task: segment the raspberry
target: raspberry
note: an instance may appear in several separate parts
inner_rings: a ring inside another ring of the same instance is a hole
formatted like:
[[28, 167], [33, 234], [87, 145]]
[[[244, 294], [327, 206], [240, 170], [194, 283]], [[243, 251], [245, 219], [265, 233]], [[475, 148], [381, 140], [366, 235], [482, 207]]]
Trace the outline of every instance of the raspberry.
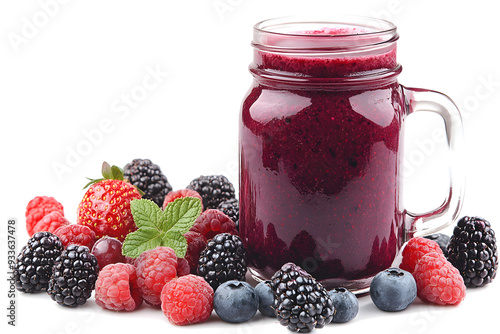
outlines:
[[138, 278], [137, 281], [140, 293], [145, 302], [151, 305], [160, 307], [161, 303], [160, 297], [163, 286], [168, 282], [177, 276], [177, 272], [178, 262], [177, 257], [173, 249], [169, 247], [160, 247], [147, 251], [143, 252], [138, 258], [136, 262], [137, 274]]
[[138, 289], [137, 280], [137, 276], [135, 267], [129, 264], [119, 263], [106, 265], [100, 272], [96, 282], [95, 295], [96, 304], [105, 309], [116, 311], [132, 311], [138, 308], [143, 302]]
[[52, 197], [44, 196], [37, 196], [28, 203], [25, 214], [26, 218], [26, 225], [27, 231], [30, 237], [35, 233], [34, 228], [35, 226], [44, 216], [53, 211], [59, 211], [64, 216], [64, 212], [62, 204], [60, 203]]
[[[165, 210], [166, 206], [170, 203], [174, 201], [179, 198], [191, 197], [198, 198], [202, 201], [204, 201], [203, 200], [199, 193], [194, 190], [188, 189], [180, 189], [182, 190], [178, 190], [170, 192], [166, 195], [163, 204], [163, 210]], [[203, 210], [203, 202], [201, 203], [202, 207], [202, 212]]]
[[63, 215], [60, 211], [52, 211], [46, 215], [34, 226], [33, 231], [34, 233], [41, 232], [49, 232], [53, 233], [59, 228], [64, 226], [68, 226], [70, 223]]
[[233, 235], [238, 235], [238, 232], [236, 228], [235, 223], [226, 215], [220, 211], [215, 209], [208, 209], [201, 214], [196, 220], [190, 231], [198, 232], [199, 233], [206, 237], [207, 241], [211, 239], [216, 235], [222, 233], [229, 233]]
[[190, 266], [188, 262], [185, 258], [177, 258], [177, 276], [179, 277], [187, 275], [190, 273]]
[[192, 231], [188, 231], [184, 236], [188, 244], [186, 254], [184, 258], [186, 259], [190, 267], [190, 272], [195, 275], [197, 272], [198, 263], [200, 255], [207, 245], [207, 239], [201, 234], [197, 232]]
[[436, 242], [440, 247], [442, 251], [446, 258], [448, 256], [448, 252], [447, 248], [451, 237], [442, 233], [435, 233], [437, 234], [433, 234], [425, 236], [425, 238]]
[[441, 305], [458, 305], [465, 297], [465, 292], [466, 288], [462, 277], [457, 269], [440, 254], [436, 252], [431, 252], [422, 257], [415, 267], [413, 274], [417, 285], [417, 296], [424, 301]]
[[82, 225], [76, 224], [71, 224], [69, 225], [65, 225], [58, 228], [53, 232], [56, 235], [60, 238], [65, 248], [71, 244], [74, 244], [88, 247], [91, 250], [96, 240], [96, 235], [94, 231], [87, 227]]
[[436, 252], [444, 256], [442, 251], [437, 243], [431, 240], [419, 237], [416, 237], [409, 240], [402, 253], [403, 258], [401, 263], [399, 267], [404, 270], [412, 273], [416, 265], [423, 255], [432, 252]]
[[202, 278], [198, 276], [190, 274], [177, 279], [173, 279], [164, 286], [161, 293], [161, 305], [163, 312], [172, 324], [177, 325], [183, 325], [199, 323], [206, 321], [212, 313], [213, 307], [213, 298], [214, 292], [210, 285]]

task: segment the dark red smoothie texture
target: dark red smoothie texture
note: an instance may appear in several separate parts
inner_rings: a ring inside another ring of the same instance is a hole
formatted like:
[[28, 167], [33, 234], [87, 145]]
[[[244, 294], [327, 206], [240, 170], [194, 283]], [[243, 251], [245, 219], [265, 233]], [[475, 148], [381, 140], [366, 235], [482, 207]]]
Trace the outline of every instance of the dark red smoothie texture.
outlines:
[[[372, 277], [381, 270], [390, 267], [402, 243], [403, 225], [399, 202], [400, 136], [403, 112], [402, 96], [399, 84], [395, 80], [382, 86], [346, 87], [340, 90], [307, 89], [307, 87], [285, 88], [256, 81], [244, 101], [242, 109], [240, 135], [240, 234], [248, 248], [251, 266], [260, 278], [269, 279], [284, 263], [292, 261], [307, 270], [317, 279], [331, 287], [347, 280], [361, 280]], [[351, 58], [319, 58], [293, 57], [259, 52], [256, 64], [257, 68], [276, 70], [316, 77], [330, 77], [396, 66], [395, 49], [382, 55]]]

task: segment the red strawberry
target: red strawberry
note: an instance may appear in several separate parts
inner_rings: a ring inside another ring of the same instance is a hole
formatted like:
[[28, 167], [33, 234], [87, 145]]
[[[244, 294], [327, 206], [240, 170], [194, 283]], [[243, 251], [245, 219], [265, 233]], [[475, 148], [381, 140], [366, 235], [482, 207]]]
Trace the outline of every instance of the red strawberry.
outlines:
[[131, 184], [123, 180], [123, 175], [120, 169], [115, 166], [111, 167], [106, 163], [104, 163], [102, 173], [105, 179], [92, 180], [90, 188], [88, 189], [78, 207], [77, 216], [77, 223], [89, 227], [96, 233], [96, 237], [100, 238], [107, 235], [123, 241], [128, 233], [136, 230], [137, 228], [134, 222], [130, 207], [130, 201], [141, 198], [139, 191]]

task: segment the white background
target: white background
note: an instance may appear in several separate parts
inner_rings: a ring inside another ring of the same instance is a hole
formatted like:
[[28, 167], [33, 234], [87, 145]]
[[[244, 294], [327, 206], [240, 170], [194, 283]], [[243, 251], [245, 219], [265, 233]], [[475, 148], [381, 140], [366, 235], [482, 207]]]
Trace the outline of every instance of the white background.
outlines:
[[[467, 174], [466, 195], [461, 215], [480, 215], [491, 221], [495, 229], [500, 230], [498, 164], [500, 81], [498, 12], [491, 1], [382, 0], [350, 1], [247, 0], [135, 1], [123, 0], [103, 1], [9, 0], [0, 4], [0, 137], [2, 190], [0, 194], [2, 281], [1, 290], [2, 328], [8, 327], [9, 332], [72, 333], [115, 330], [121, 332], [153, 331], [256, 334], [262, 331], [288, 332], [272, 320], [258, 316], [248, 323], [233, 325], [222, 322], [214, 313], [207, 324], [180, 328], [169, 324], [162, 312], [143, 305], [137, 312], [122, 314], [101, 310], [91, 298], [84, 307], [69, 310], [56, 305], [46, 294], [30, 295], [17, 294], [17, 328], [7, 326], [6, 245], [7, 219], [16, 218], [18, 249], [27, 241], [24, 216], [25, 205], [36, 195], [54, 196], [64, 205], [67, 218], [74, 223], [78, 204], [84, 193], [85, 177], [97, 177], [102, 160], [122, 166], [134, 158], [149, 158], [160, 165], [175, 189], [183, 188], [196, 176], [222, 173], [238, 185], [237, 153], [238, 115], [241, 102], [252, 80], [247, 68], [252, 58], [251, 42], [253, 25], [262, 19], [299, 14], [333, 15], [340, 13], [381, 17], [396, 22], [401, 37], [398, 43], [398, 58], [404, 69], [399, 79], [403, 85], [428, 88], [446, 93], [461, 107], [465, 131], [464, 164]], [[499, 277], [489, 287], [468, 291], [465, 301], [459, 307], [439, 307], [416, 302], [408, 310], [398, 313], [385, 313], [376, 309], [368, 296], [360, 299], [361, 308], [358, 317], [348, 324], [328, 326], [322, 333], [362, 332], [421, 333], [476, 331], [478, 320], [487, 319], [498, 328], [500, 281]], [[405, 204], [414, 211], [425, 211], [440, 204], [448, 186], [446, 162], [440, 158], [444, 144], [429, 140], [443, 125], [438, 119], [421, 115], [407, 129]], [[147, 78], [150, 72], [160, 72], [156, 82]], [[444, 231], [451, 233], [451, 226]]]

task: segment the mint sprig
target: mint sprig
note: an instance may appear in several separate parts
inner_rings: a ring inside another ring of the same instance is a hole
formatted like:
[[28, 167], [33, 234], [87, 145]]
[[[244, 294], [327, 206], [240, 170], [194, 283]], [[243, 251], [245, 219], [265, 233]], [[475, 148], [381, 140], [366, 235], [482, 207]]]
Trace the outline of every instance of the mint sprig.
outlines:
[[153, 201], [145, 199], [137, 199], [130, 202], [131, 209], [134, 220], [138, 228], [135, 232], [129, 233], [125, 238], [122, 249], [122, 255], [135, 258], [145, 251], [153, 249], [159, 246], [171, 247], [179, 258], [185, 257], [187, 249], [187, 241], [183, 235], [192, 227], [196, 219], [201, 213], [202, 207], [199, 198], [187, 197], [178, 199], [168, 204], [163, 212]]

